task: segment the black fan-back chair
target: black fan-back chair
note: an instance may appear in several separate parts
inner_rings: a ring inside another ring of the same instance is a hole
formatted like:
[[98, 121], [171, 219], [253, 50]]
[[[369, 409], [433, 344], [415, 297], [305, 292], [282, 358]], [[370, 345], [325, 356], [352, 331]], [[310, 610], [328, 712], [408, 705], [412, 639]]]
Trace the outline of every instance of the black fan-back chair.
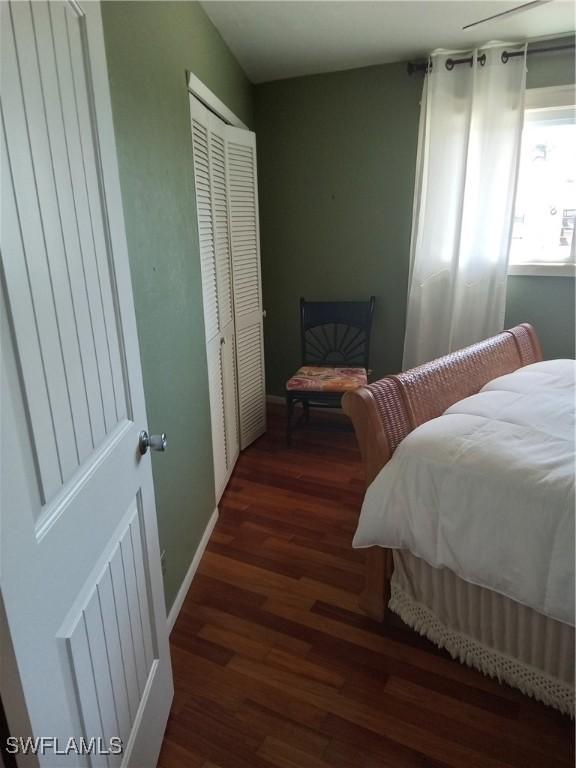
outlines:
[[366, 384], [369, 365], [369, 350], [371, 329], [375, 300], [374, 295], [367, 301], [308, 301], [300, 298], [302, 366], [286, 383], [287, 422], [287, 444], [291, 444], [292, 432], [297, 425], [293, 419], [294, 405], [302, 403], [304, 421], [309, 422], [309, 406], [333, 408], [340, 407], [342, 395], [347, 391]]

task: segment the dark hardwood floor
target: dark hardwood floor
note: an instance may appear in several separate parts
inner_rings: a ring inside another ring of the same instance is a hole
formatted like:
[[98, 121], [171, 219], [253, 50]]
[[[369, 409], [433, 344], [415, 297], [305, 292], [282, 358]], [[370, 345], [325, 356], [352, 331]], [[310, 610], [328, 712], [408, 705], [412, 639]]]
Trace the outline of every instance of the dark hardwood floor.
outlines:
[[396, 620], [384, 627], [362, 616], [356, 601], [362, 584], [363, 553], [350, 548], [363, 489], [359, 456], [352, 432], [302, 430], [295, 433], [293, 449], [285, 449], [283, 409], [271, 407], [268, 433], [242, 454], [220, 506], [220, 518], [170, 638], [175, 682], [175, 698], [159, 762], [161, 768], [426, 768], [549, 768], [574, 765], [573, 724], [569, 719], [460, 664]]

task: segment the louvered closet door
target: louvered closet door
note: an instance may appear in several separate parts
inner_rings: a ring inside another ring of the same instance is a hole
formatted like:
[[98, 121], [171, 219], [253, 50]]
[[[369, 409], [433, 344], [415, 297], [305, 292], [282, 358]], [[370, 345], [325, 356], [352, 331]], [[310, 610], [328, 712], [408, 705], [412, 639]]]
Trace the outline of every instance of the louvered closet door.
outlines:
[[236, 342], [240, 439], [240, 447], [244, 449], [264, 432], [266, 428], [262, 298], [261, 285], [256, 153], [255, 133], [227, 126], [226, 131], [226, 149], [230, 240], [232, 260], [234, 310]]
[[191, 96], [191, 112], [197, 213], [207, 356], [216, 497], [219, 501], [235, 462], [239, 451], [234, 361], [234, 328], [232, 302], [232, 285], [226, 189], [224, 124]]

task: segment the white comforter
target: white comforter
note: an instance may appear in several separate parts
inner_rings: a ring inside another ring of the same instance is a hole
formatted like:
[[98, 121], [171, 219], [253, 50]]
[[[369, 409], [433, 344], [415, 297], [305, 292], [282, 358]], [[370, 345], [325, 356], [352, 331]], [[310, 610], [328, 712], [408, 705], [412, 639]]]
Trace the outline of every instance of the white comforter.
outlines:
[[453, 405], [443, 415], [418, 427], [399, 445], [392, 459], [381, 471], [367, 491], [354, 541], [356, 548], [377, 545], [408, 550], [435, 567], [447, 567], [467, 581], [492, 589], [555, 619], [574, 625], [574, 410], [576, 363], [568, 359], [536, 363], [489, 382], [480, 392]]

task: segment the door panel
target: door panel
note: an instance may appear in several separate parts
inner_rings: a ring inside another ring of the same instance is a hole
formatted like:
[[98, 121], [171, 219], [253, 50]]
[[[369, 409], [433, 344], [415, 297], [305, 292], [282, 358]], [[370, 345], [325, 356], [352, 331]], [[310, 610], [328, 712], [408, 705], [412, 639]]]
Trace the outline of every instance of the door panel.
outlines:
[[[73, 618], [70, 627], [62, 633], [68, 647], [72, 671], [78, 688], [84, 722], [90, 721], [89, 732], [102, 734], [108, 739], [119, 734], [126, 744], [137, 713], [137, 706], [143, 694], [157, 656], [150, 618], [152, 612], [148, 597], [149, 591], [147, 574], [143, 566], [144, 556], [140, 531], [142, 523], [139, 503], [135, 500], [128, 510], [126, 526], [118, 541], [114, 542], [112, 551], [87, 600]], [[135, 662], [129, 666], [131, 674], [136, 673], [129, 681], [135, 689], [129, 692], [129, 684], [124, 672], [123, 652]], [[121, 625], [116, 607], [119, 602], [127, 613], [129, 626]], [[120, 640], [124, 632], [125, 646], [123, 651]]]
[[[52, 751], [39, 758], [40, 765], [154, 765], [173, 695], [150, 458], [139, 454], [138, 435], [147, 426], [113, 133], [99, 3], [31, 2], [2, 3], [2, 268], [2, 380], [3, 428], [0, 432], [2, 528], [2, 599], [33, 733], [14, 735], [54, 735], [62, 747], [71, 738], [122, 738], [122, 755], [57, 755]], [[1, 693], [10, 719], [10, 691]]]
[[255, 135], [248, 131], [228, 126], [226, 130], [226, 147], [229, 217], [236, 340], [240, 437], [240, 446], [243, 450], [266, 430], [265, 372], [264, 363], [262, 297], [261, 285], [256, 153]]
[[[31, 81], [37, 80], [34, 86], [36, 95], [41, 83], [40, 102], [37, 97], [31, 101], [31, 107], [43, 107], [44, 119], [41, 114], [38, 119], [41, 126], [43, 118], [46, 123], [49, 156], [53, 173], [54, 193], [51, 197], [58, 210], [54, 220], [59, 221], [62, 250], [71, 302], [64, 291], [58, 298], [58, 305], [66, 312], [70, 328], [77, 326], [77, 334], [85, 343], [78, 343], [82, 383], [86, 394], [93, 445], [100, 442], [105, 433], [104, 416], [95, 343], [92, 337], [93, 313], [89, 310], [88, 291], [84, 259], [71, 258], [71, 254], [81, 253], [81, 236], [86, 234], [86, 228], [77, 221], [77, 212], [84, 211], [82, 189], [78, 182], [80, 175], [77, 169], [79, 159], [77, 131], [72, 120], [65, 120], [58, 96], [60, 90], [69, 87], [70, 79], [65, 79], [61, 70], [57, 70], [53, 36], [39, 33], [35, 37], [37, 48], [37, 65], [32, 57], [26, 59], [29, 66], [38, 71], [32, 72]], [[44, 3], [33, 3], [32, 8], [33, 22], [37, 30], [49, 28], [52, 23], [49, 7]], [[74, 345], [67, 345], [69, 355]], [[42, 73], [40, 80], [38, 72]]]
[[[114, 317], [111, 280], [97, 177], [94, 138], [88, 112], [86, 80], [78, 17], [65, 3], [33, 4], [38, 22], [52, 26], [53, 36], [41, 33], [48, 26], [40, 26], [37, 33], [45, 47], [52, 46], [52, 62], [59, 58], [59, 67], [43, 72], [34, 51], [35, 37], [31, 5], [15, 2], [10, 13], [15, 36], [5, 34], [4, 72], [7, 82], [26, 82], [26, 88], [6, 88], [3, 95], [5, 140], [10, 148], [5, 157], [14, 199], [10, 201], [9, 236], [24, 258], [6, 262], [6, 288], [15, 308], [14, 329], [23, 363], [23, 376], [29, 399], [46, 399], [43, 410], [51, 415], [52, 431], [33, 421], [31, 426], [40, 433], [35, 443], [40, 454], [54, 451], [57, 466], [41, 472], [43, 494], [47, 501], [126, 415], [126, 402], [119, 339]], [[54, 158], [44, 104], [58, 104], [58, 91], [53, 91], [55, 77], [61, 86], [65, 133], [69, 152]], [[76, 212], [77, 241], [65, 244], [61, 214], [70, 215], [69, 202]], [[72, 169], [72, 177], [60, 184], [71, 192], [71, 201], [58, 201], [55, 167]], [[43, 468], [49, 459], [44, 455], [38, 462]]]

